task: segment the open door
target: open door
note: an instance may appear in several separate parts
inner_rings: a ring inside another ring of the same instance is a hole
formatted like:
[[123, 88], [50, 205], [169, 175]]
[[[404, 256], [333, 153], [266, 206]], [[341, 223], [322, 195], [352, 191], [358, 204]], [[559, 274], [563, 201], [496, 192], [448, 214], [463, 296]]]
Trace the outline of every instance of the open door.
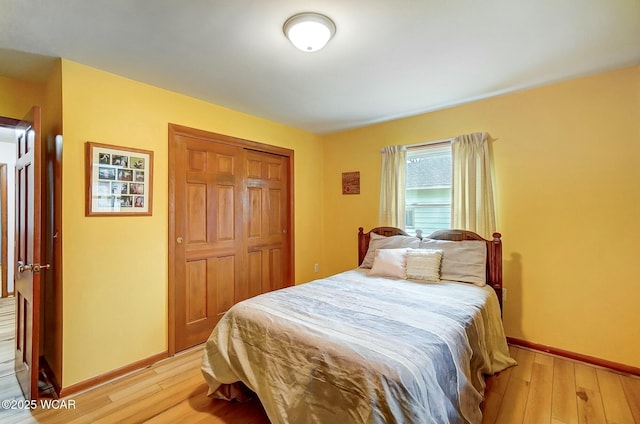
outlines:
[[37, 399], [38, 395], [40, 318], [40, 272], [50, 266], [41, 264], [41, 170], [42, 151], [39, 107], [33, 107], [29, 115], [18, 125], [18, 129], [25, 131], [18, 137], [15, 188], [16, 209], [15, 258], [17, 262], [15, 273], [16, 323], [15, 370], [18, 381], [27, 400]]

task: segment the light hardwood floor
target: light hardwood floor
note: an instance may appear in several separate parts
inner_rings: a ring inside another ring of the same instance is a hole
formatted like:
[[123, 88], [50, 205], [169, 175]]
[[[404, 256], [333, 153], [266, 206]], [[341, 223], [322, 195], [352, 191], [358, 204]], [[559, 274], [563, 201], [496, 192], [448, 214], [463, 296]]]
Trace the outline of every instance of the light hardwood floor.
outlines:
[[[0, 400], [22, 396], [21, 392], [14, 374], [14, 352], [15, 330], [15, 312], [14, 297], [0, 299]], [[0, 414], [5, 412], [0, 408]]]
[[517, 360], [518, 366], [510, 368], [497, 375], [490, 377], [487, 382], [483, 423], [492, 424], [530, 423], [571, 424], [613, 424], [640, 423], [640, 378], [615, 372], [599, 367], [527, 349], [510, 346], [511, 355]]
[[[611, 424], [640, 423], [640, 378], [616, 373], [608, 370], [530, 350], [511, 346], [510, 351], [520, 364], [488, 379], [483, 424], [546, 423]], [[268, 420], [259, 402], [235, 403], [206, 398], [207, 387], [199, 371], [202, 349], [198, 347], [106, 384], [64, 399], [75, 403], [75, 409], [43, 409], [15, 411], [0, 410], [0, 423], [156, 423], [218, 423], [269, 424]], [[19, 399], [21, 395], [15, 391], [16, 384], [11, 388], [10, 380], [12, 369], [13, 341], [8, 331], [13, 312], [5, 299], [0, 302], [0, 400]], [[4, 346], [7, 336], [9, 347]]]

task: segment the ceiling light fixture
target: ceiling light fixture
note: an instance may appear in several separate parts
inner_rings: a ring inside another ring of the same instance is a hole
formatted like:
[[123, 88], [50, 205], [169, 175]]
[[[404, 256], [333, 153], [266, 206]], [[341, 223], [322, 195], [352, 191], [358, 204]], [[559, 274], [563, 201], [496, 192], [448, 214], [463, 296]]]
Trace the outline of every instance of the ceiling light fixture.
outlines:
[[295, 15], [291, 17], [284, 23], [283, 32], [293, 45], [299, 49], [306, 52], [313, 52], [322, 49], [334, 35], [336, 31], [336, 27], [333, 21], [326, 16], [317, 13], [307, 12]]

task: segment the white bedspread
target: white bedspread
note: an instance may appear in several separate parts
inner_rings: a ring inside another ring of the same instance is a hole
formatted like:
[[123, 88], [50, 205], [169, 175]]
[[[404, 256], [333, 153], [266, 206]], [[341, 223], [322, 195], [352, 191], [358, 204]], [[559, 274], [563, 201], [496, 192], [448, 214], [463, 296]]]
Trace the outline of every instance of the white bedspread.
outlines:
[[352, 270], [324, 279], [269, 293], [238, 303], [229, 310], [215, 328], [206, 344], [202, 368], [212, 396], [222, 393], [223, 385], [241, 381], [258, 395], [272, 423], [481, 423], [480, 405], [485, 387], [483, 375], [494, 373], [516, 363], [509, 356], [496, 296], [491, 288], [462, 283], [446, 282], [428, 284], [366, 276], [362, 270]]

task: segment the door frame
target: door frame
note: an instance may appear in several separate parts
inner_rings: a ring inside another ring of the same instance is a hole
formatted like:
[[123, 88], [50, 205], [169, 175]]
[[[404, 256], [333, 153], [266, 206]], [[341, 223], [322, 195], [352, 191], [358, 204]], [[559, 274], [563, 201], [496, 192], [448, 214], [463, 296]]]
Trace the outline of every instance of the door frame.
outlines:
[[1, 268], [2, 290], [1, 297], [7, 297], [13, 293], [8, 290], [8, 250], [8, 220], [7, 215], [8, 211], [8, 207], [7, 203], [8, 199], [7, 192], [8, 194], [7, 163], [0, 163], [0, 198], [1, 205], [0, 209], [1, 233], [1, 248], [2, 252], [0, 261], [1, 263]]
[[[0, 297], [7, 297], [14, 294], [15, 291], [15, 282], [13, 286], [14, 291], [9, 292], [8, 287], [8, 266], [14, 266], [14, 264], [8, 264], [8, 222], [7, 215], [8, 209], [7, 200], [8, 180], [6, 172], [7, 164], [2, 164], [2, 167], [0, 179], [0, 187], [2, 199], [2, 207], [0, 212], [2, 221], [2, 256], [1, 260], [2, 266], [2, 290]], [[0, 116], [0, 126], [6, 128], [14, 129], [17, 128], [21, 121], [18, 119]], [[12, 206], [15, 210], [15, 198]], [[17, 143], [14, 139], [14, 144]]]
[[205, 141], [231, 145], [261, 152], [276, 154], [287, 158], [288, 166], [287, 182], [289, 189], [289, 209], [286, 221], [286, 226], [289, 237], [289, 272], [292, 280], [295, 285], [295, 264], [294, 202], [294, 150], [225, 135], [192, 128], [176, 124], [169, 123], [168, 128], [168, 256], [168, 355], [173, 356], [176, 352], [176, 328], [175, 324], [176, 280], [175, 252], [176, 232], [175, 224], [176, 210], [175, 204], [176, 184], [176, 174], [178, 170], [175, 160], [177, 147], [177, 137], [180, 136], [199, 139]]

